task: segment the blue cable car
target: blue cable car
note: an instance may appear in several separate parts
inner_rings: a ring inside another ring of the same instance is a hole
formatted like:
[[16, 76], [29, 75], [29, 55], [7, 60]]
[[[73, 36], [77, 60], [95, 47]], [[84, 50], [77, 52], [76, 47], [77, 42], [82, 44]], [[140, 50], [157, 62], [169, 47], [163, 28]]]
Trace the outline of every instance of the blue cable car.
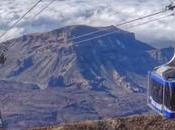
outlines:
[[166, 64], [156, 68], [151, 72], [149, 72], [148, 81], [149, 85], [148, 86], [148, 99], [147, 97], [148, 104], [152, 109], [156, 111], [160, 114], [168, 118], [175, 118], [175, 53], [174, 56], [171, 61]]

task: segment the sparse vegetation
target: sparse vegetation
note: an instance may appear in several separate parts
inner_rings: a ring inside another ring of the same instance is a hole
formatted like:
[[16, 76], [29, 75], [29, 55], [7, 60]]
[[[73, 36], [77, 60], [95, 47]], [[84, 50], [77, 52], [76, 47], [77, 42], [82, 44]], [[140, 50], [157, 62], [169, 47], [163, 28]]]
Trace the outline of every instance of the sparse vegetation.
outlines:
[[101, 121], [88, 121], [72, 124], [68, 124], [60, 126], [55, 127], [41, 128], [31, 129], [34, 130], [175, 130], [175, 120], [172, 120], [166, 119], [160, 116], [153, 115], [151, 116], [139, 116], [124, 118], [112, 119]]

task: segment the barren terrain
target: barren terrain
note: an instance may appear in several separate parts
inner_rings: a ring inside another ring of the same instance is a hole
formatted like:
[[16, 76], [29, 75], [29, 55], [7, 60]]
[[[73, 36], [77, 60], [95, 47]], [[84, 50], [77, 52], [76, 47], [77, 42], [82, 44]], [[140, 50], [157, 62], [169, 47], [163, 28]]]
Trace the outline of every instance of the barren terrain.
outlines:
[[126, 118], [111, 119], [107, 120], [99, 121], [87, 121], [79, 123], [72, 124], [68, 124], [61, 126], [46, 128], [32, 129], [35, 130], [175, 130], [175, 120], [166, 119], [160, 116], [156, 115], [148, 115], [146, 116], [134, 116]]

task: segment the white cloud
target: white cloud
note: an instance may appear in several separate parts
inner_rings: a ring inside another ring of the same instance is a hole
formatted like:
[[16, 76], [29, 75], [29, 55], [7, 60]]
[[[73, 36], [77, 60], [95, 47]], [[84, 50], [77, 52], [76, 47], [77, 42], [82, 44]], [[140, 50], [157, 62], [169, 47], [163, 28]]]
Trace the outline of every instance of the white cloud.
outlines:
[[[121, 21], [136, 18], [156, 11], [161, 9], [170, 2], [167, 0], [146, 0], [148, 1], [142, 0], [83, 0], [71, 0], [57, 1], [53, 4], [39, 16], [33, 19], [33, 16], [43, 7], [51, 0], [46, 0], [39, 5], [36, 9], [31, 12], [29, 16], [23, 20], [21, 24], [17, 27], [10, 32], [8, 38], [14, 37], [28, 33], [36, 32], [41, 31], [46, 31], [50, 30], [64, 26], [75, 24], [85, 24], [95, 26], [100, 26], [115, 25]], [[163, 20], [145, 25], [140, 27], [129, 30], [135, 32], [138, 38], [145, 41], [152, 43], [158, 41], [164, 42], [171, 41], [175, 40], [175, 26], [173, 22], [175, 18], [168, 18], [167, 20]], [[3, 1], [2, 1], [0, 9], [0, 32], [4, 31], [27, 10], [37, 1], [35, 0], [7, 0]], [[15, 30], [16, 33], [13, 33], [13, 30]]]

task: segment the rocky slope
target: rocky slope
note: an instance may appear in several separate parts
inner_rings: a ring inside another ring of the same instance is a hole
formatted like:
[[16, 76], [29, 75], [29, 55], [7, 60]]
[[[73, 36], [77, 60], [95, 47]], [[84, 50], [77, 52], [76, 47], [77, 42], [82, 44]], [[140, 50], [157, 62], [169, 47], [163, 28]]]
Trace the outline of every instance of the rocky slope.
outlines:
[[100, 121], [88, 121], [72, 124], [67, 124], [60, 126], [62, 125], [55, 127], [57, 126], [54, 126], [46, 128], [41, 128], [31, 129], [34, 130], [175, 130], [175, 121], [162, 118], [161, 116], [151, 115], [153, 116], [148, 115], [146, 116], [137, 116], [124, 118], [112, 119]]
[[[37, 126], [44, 126], [66, 122], [65, 123], [84, 120], [90, 120], [125, 116], [137, 114], [144, 114], [150, 112], [146, 104], [146, 89], [147, 85], [146, 81], [147, 72], [151, 70], [154, 67], [170, 59], [172, 52], [172, 48], [157, 50], [136, 39], [133, 33], [123, 31], [111, 26], [105, 28], [111, 28], [107, 31], [103, 31], [99, 33], [75, 39], [75, 37], [94, 31], [97, 31], [103, 28], [98, 28], [86, 26], [71, 26], [40, 34], [34, 34], [26, 35], [16, 39], [6, 42], [6, 45], [8, 49], [7, 56], [7, 61], [4, 65], [0, 66], [0, 105], [4, 119], [7, 125], [7, 129], [12, 130], [25, 130]], [[100, 34], [105, 34], [113, 31], [117, 31], [116, 33], [81, 43], [77, 43], [88, 38], [96, 37]], [[72, 41], [68, 39], [72, 37]]]
[[[104, 28], [96, 28], [85, 26], [71, 26], [49, 32], [41, 34], [36, 34], [26, 35], [17, 39], [15, 39], [6, 43], [8, 47], [7, 57], [7, 61], [5, 65], [0, 68], [0, 78], [5, 80], [16, 81], [26, 83], [36, 84], [39, 88], [56, 87], [66, 87], [75, 84], [82, 87], [93, 87], [91, 86], [99, 87], [103, 84], [107, 87], [112, 86], [110, 85], [124, 86], [133, 91], [143, 91], [145, 86], [141, 86], [143, 85], [134, 81], [139, 77], [144, 77], [148, 74], [146, 73], [161, 62], [157, 61], [158, 56], [158, 52], [153, 48], [144, 43], [136, 40], [134, 34], [120, 30], [112, 26], [103, 29], [110, 28], [108, 31], [104, 31], [93, 34], [75, 39], [75, 37], [94, 31], [97, 31]], [[86, 39], [94, 37], [108, 33], [116, 30], [116, 33], [88, 41]], [[164, 56], [164, 61], [166, 61], [168, 57]], [[71, 38], [74, 40], [69, 40]], [[160, 58], [162, 59], [162, 55]]]

